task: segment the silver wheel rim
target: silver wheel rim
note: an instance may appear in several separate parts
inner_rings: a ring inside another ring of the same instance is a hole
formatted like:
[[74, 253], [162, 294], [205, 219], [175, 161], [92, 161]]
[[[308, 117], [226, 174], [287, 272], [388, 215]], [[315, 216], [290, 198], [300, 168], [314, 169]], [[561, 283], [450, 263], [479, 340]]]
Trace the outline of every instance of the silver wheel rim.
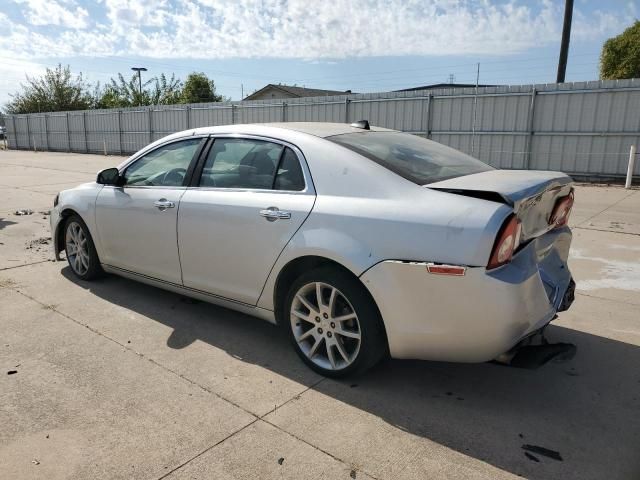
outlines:
[[88, 240], [82, 227], [76, 222], [72, 222], [67, 226], [65, 239], [66, 245], [66, 254], [70, 265], [76, 274], [81, 275], [85, 275], [89, 268], [89, 261]]
[[342, 370], [352, 364], [357, 358], [361, 343], [361, 330], [359, 321], [355, 310], [344, 294], [334, 287], [326, 283], [314, 282], [302, 286], [295, 295], [291, 306], [290, 317], [291, 327], [297, 343], [303, 354], [316, 365], [326, 370]]

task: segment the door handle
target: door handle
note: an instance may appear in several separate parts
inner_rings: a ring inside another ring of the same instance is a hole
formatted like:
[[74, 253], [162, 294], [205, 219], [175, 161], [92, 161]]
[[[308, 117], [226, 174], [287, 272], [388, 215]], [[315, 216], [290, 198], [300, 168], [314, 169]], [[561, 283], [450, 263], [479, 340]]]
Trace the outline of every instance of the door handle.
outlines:
[[263, 217], [272, 222], [279, 219], [291, 219], [291, 212], [281, 211], [276, 207], [269, 207], [259, 211], [259, 215]]
[[175, 203], [171, 201], [166, 200], [165, 198], [161, 198], [161, 199], [154, 202], [154, 206], [160, 210], [163, 211], [169, 208], [173, 208], [175, 207]]

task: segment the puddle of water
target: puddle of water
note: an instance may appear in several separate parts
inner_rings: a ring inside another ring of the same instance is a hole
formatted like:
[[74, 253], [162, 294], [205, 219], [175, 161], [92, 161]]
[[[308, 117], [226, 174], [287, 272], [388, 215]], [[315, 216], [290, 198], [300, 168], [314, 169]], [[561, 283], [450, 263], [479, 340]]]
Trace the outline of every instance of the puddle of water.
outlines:
[[[576, 288], [584, 291], [608, 288], [636, 291], [640, 291], [640, 262], [624, 261], [586, 255], [583, 251], [574, 248], [570, 252], [570, 258], [576, 260], [585, 260], [603, 264], [598, 273], [600, 278], [581, 280], [577, 281]], [[635, 247], [627, 247], [619, 245], [615, 247], [635, 250]]]

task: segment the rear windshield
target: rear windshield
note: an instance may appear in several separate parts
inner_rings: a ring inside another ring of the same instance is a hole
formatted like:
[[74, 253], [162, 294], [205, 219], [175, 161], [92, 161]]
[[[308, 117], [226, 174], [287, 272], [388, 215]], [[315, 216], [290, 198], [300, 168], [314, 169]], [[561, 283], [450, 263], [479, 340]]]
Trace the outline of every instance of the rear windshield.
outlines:
[[327, 139], [358, 153], [403, 177], [419, 185], [423, 185], [443, 180], [486, 171], [494, 169], [488, 165], [476, 159], [461, 152], [438, 143], [414, 135], [397, 132], [364, 132], [337, 135], [329, 137]]

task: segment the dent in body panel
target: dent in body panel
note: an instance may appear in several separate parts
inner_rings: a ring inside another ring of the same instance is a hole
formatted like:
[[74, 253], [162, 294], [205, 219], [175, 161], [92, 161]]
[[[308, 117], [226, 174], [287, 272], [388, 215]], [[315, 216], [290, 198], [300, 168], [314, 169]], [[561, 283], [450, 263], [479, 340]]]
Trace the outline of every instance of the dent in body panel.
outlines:
[[257, 306], [273, 310], [273, 294], [278, 275], [289, 262], [299, 257], [310, 256], [324, 257], [340, 264], [358, 276], [380, 262], [389, 259], [421, 261], [431, 261], [471, 266], [485, 266], [498, 229], [511, 210], [507, 206], [488, 201], [457, 196], [446, 193], [429, 191], [417, 187], [413, 195], [406, 195], [400, 199], [366, 199], [345, 197], [319, 196], [309, 217], [287, 245], [274, 266], [262, 292]]

